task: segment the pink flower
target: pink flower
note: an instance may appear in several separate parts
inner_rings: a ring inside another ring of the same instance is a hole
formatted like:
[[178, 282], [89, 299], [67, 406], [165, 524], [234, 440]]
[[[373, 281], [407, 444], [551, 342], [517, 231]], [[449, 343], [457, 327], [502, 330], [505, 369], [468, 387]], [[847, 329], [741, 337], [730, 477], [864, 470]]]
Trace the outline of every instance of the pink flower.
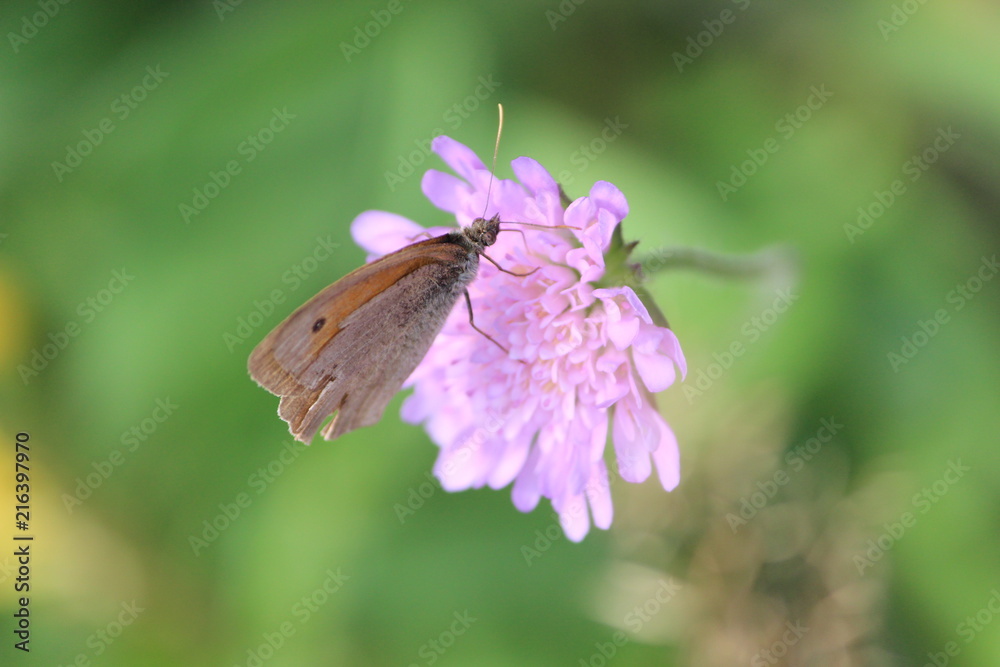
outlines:
[[[550, 499], [568, 538], [579, 542], [588, 532], [591, 519], [598, 528], [608, 529], [613, 513], [605, 451], [610, 430], [619, 475], [627, 482], [644, 482], [655, 464], [662, 487], [671, 491], [679, 482], [679, 452], [674, 434], [654, 406], [652, 394], [668, 388], [687, 367], [677, 339], [671, 329], [656, 324], [645, 304], [629, 285], [604, 284], [609, 276], [636, 275], [624, 262], [629, 248], [615, 252], [615, 229], [629, 211], [624, 195], [613, 185], [599, 180], [588, 194], [564, 208], [558, 184], [538, 162], [524, 156], [511, 162], [518, 181], [495, 179], [486, 203], [490, 172], [469, 148], [443, 135], [435, 140], [432, 148], [459, 176], [430, 169], [423, 178], [422, 189], [434, 205], [455, 215], [460, 226], [499, 212], [501, 220], [578, 228], [546, 230], [510, 225], [485, 252], [505, 270], [532, 274], [523, 278], [502, 272], [486, 260], [481, 261], [478, 277], [469, 288], [476, 324], [509, 350], [509, 355], [469, 326], [465, 300], [460, 300], [433, 346], [405, 384], [415, 390], [403, 403], [403, 419], [422, 424], [441, 450], [433, 471], [448, 492], [488, 485], [496, 490], [513, 482], [513, 502], [520, 511], [532, 511], [543, 496]], [[445, 227], [426, 229], [409, 220], [386, 212], [370, 211], [359, 215], [352, 224], [353, 237], [374, 258], [425, 237], [450, 231]], [[605, 266], [606, 259], [615, 259], [619, 266]]]

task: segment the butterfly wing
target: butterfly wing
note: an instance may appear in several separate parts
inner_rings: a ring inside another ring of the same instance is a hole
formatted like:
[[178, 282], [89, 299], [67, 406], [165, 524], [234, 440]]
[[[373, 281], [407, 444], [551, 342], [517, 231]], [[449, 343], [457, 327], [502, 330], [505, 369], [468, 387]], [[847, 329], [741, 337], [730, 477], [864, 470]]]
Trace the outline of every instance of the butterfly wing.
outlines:
[[360, 268], [323, 290], [276, 327], [252, 352], [247, 366], [251, 375], [262, 387], [281, 397], [279, 412], [296, 438], [309, 444], [324, 420], [336, 412], [336, 417], [322, 432], [329, 441], [359, 427], [373, 424], [380, 419], [386, 406], [428, 350], [466, 284], [474, 278], [479, 259], [445, 235], [409, 246]]

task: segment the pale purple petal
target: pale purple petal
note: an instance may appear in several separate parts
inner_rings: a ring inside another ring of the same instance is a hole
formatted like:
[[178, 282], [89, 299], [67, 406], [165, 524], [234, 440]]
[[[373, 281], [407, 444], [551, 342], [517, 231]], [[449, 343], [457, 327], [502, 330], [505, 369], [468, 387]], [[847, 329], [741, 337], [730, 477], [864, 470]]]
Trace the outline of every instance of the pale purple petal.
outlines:
[[570, 498], [561, 509], [557, 509], [560, 519], [560, 523], [568, 539], [574, 542], [580, 542], [589, 531], [590, 523], [586, 499], [583, 493]]
[[474, 189], [466, 182], [452, 175], [432, 169], [427, 171], [422, 178], [421, 187], [423, 192], [433, 205], [445, 211], [456, 213], [461, 210]]
[[591, 282], [600, 279], [604, 272], [604, 268], [603, 261], [599, 263], [595, 262], [592, 251], [585, 247], [572, 250], [566, 253], [566, 263], [576, 269], [580, 274], [580, 280], [587, 282]]
[[613, 232], [622, 220], [604, 208], [598, 208], [597, 213], [597, 219], [595, 224], [591, 225], [588, 236], [593, 240], [602, 251], [609, 247]]
[[432, 150], [439, 155], [446, 164], [468, 181], [474, 181], [476, 172], [487, 168], [471, 149], [457, 141], [443, 135], [435, 138], [432, 142]]
[[669, 329], [665, 329], [660, 348], [664, 353], [668, 355], [673, 359], [680, 369], [682, 378], [686, 377], [687, 369], [686, 360], [680, 346], [679, 341], [673, 331]]
[[358, 215], [351, 224], [351, 232], [353, 240], [371, 255], [381, 256], [395, 251], [425, 237], [427, 230], [407, 218], [388, 212], [372, 210], [364, 212]]
[[594, 423], [589, 426], [591, 432], [590, 455], [590, 459], [592, 463], [603, 462], [602, 459], [608, 435], [608, 422], [609, 420], [607, 410], [599, 410], [594, 409], [587, 411], [592, 413], [591, 419]]
[[488, 471], [488, 459], [485, 449], [481, 444], [471, 440], [462, 440], [458, 445], [442, 451], [435, 465], [434, 471], [445, 490], [450, 491], [462, 490], [482, 486], [480, 481]]
[[597, 181], [592, 187], [590, 193], [590, 197], [598, 207], [607, 209], [614, 215], [617, 220], [622, 220], [628, 215], [629, 207], [626, 199], [623, 193], [614, 185], [606, 181]]
[[534, 159], [527, 157], [520, 157], [512, 161], [511, 166], [518, 180], [528, 188], [536, 195], [543, 194], [558, 194], [558, 184], [548, 171]]
[[637, 483], [645, 481], [651, 473], [651, 464], [649, 452], [640, 424], [636, 422], [635, 415], [626, 407], [628, 402], [622, 402], [615, 408], [612, 432], [620, 476], [626, 481]]
[[660, 352], [648, 353], [642, 353], [638, 347], [632, 347], [632, 354], [635, 367], [647, 388], [654, 393], [664, 390], [673, 384], [676, 378], [675, 362], [672, 358]]
[[652, 454], [661, 484], [666, 491], [672, 491], [680, 482], [680, 459], [679, 450], [675, 434], [666, 422], [656, 414], [661, 434], [659, 445]]
[[[526, 464], [515, 481], [512, 490], [512, 502], [517, 509], [522, 512], [529, 512], [534, 510], [542, 496], [539, 487], [537, 474], [533, 470], [533, 465]], [[537, 463], [537, 456], [536, 459], [533, 463]]]
[[401, 409], [401, 418], [405, 421], [412, 424], [418, 424], [429, 418], [433, 413], [434, 406], [426, 399], [426, 395], [421, 392], [414, 392], [404, 399]]
[[590, 198], [582, 197], [574, 201], [567, 207], [563, 218], [566, 225], [574, 228], [574, 234], [579, 238], [587, 233], [587, 228], [593, 223], [596, 216], [597, 210]]
[[609, 528], [613, 519], [613, 508], [607, 469], [602, 459], [592, 466], [592, 473], [586, 488], [586, 493], [595, 526], [605, 530]]
[[593, 292], [594, 296], [600, 298], [607, 314], [607, 334], [612, 343], [621, 351], [631, 346], [640, 330], [641, 321], [633, 312], [628, 301], [619, 302], [613, 295], [626, 293], [635, 295], [629, 287], [621, 288], [599, 289]]
[[528, 455], [530, 446], [530, 440], [522, 437], [514, 440], [505, 449], [502, 455], [489, 474], [488, 485], [496, 489], [503, 488], [512, 482], [520, 472]]
[[645, 305], [635, 292], [631, 287], [626, 286], [622, 288], [622, 293], [634, 312], [647, 324], [653, 324], [652, 318], [649, 313]]
[[611, 341], [618, 349], [623, 350], [630, 346], [632, 342], [635, 338], [640, 328], [640, 321], [635, 317], [631, 315], [627, 315], [617, 319], [617, 321], [612, 321], [609, 319], [607, 327], [608, 331], [608, 336]]

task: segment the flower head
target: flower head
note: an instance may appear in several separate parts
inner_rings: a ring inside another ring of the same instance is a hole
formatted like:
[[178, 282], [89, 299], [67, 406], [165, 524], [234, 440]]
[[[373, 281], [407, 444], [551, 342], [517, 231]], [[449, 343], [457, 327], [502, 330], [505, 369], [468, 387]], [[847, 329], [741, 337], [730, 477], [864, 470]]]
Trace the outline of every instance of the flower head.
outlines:
[[[469, 148], [443, 135], [434, 141], [432, 148], [458, 175], [429, 170], [423, 178], [422, 190], [434, 205], [453, 214], [464, 227], [475, 219], [499, 214], [502, 221], [525, 222], [553, 229], [510, 226], [485, 253], [507, 271], [528, 275], [512, 275], [483, 260], [469, 289], [476, 325], [509, 350], [508, 354], [470, 326], [465, 304], [460, 301], [428, 353], [406, 382], [415, 390], [403, 403], [402, 418], [423, 425], [441, 450], [433, 471], [447, 491], [489, 486], [498, 489], [513, 482], [512, 499], [519, 511], [532, 511], [543, 496], [550, 499], [568, 538], [579, 542], [593, 524], [605, 530], [611, 525], [613, 513], [605, 451], [610, 431], [619, 476], [627, 482], [643, 482], [655, 467], [664, 489], [672, 490], [679, 482], [679, 454], [674, 434], [655, 408], [652, 393], [666, 389], [687, 368], [677, 338], [629, 285], [604, 283], [613, 276], [625, 276], [624, 266], [606, 266], [606, 260], [627, 257], [627, 252], [611, 253], [621, 235], [615, 231], [629, 210], [624, 196], [613, 184], [599, 180], [588, 194], [565, 206], [558, 183], [538, 162], [524, 156], [511, 162], [519, 182], [491, 178], [491, 173]], [[393, 251], [426, 236], [445, 233], [452, 228], [425, 228], [392, 213], [368, 211], [357, 217], [351, 227], [355, 240], [374, 257]]]

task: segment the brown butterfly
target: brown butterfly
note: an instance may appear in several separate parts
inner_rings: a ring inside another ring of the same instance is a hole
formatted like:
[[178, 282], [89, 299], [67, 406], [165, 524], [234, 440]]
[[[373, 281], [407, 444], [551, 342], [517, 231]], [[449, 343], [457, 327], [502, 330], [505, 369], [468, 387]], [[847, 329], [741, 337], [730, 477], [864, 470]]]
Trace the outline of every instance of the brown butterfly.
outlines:
[[[298, 440], [309, 444], [327, 416], [336, 415], [322, 432], [328, 441], [357, 428], [377, 423], [390, 400], [426, 354], [461, 294], [465, 295], [471, 326], [506, 352], [505, 348], [475, 325], [467, 287], [477, 275], [480, 255], [496, 265], [483, 251], [496, 242], [500, 222], [498, 214], [490, 219], [481, 216], [466, 228], [409, 245], [353, 271], [322, 291], [280, 323], [252, 352], [248, 362], [249, 374], [259, 385], [281, 398], [278, 413]], [[503, 121], [502, 105], [494, 157], [494, 169]], [[497, 265], [499, 270], [519, 276], [530, 275], [510, 272]]]
[[327, 287], [282, 322], [252, 352], [247, 365], [251, 376], [260, 385], [281, 398], [278, 413], [287, 423], [295, 438], [309, 444], [328, 415], [337, 414], [322, 432], [328, 441], [360, 427], [372, 425], [380, 419], [389, 401], [426, 354], [461, 294], [465, 294], [473, 327], [471, 304], [466, 287], [476, 276], [482, 251], [496, 241], [500, 223], [498, 215], [488, 219], [478, 218], [467, 228], [415, 243], [359, 268]]

